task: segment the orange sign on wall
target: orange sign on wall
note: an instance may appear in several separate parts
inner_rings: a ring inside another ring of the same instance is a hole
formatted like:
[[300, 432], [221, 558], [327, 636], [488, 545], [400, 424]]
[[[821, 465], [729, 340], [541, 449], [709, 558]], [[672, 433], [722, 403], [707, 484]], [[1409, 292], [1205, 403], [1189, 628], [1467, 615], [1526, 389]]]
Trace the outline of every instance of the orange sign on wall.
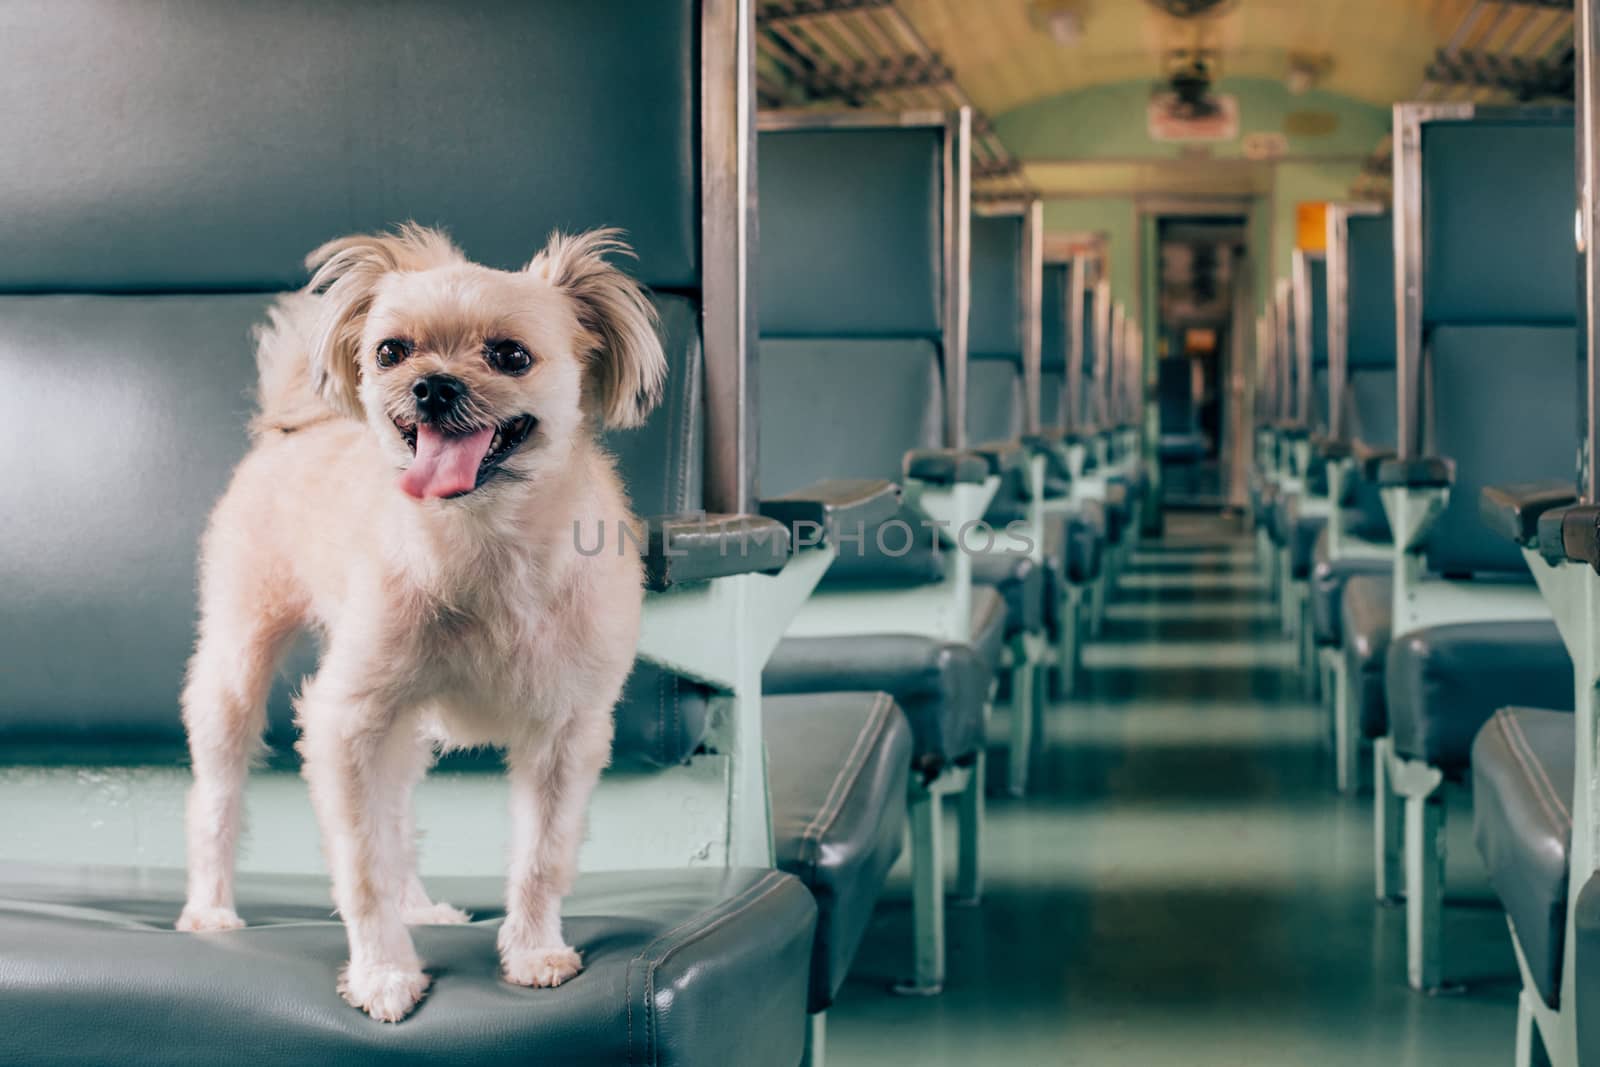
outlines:
[[1307, 252], [1322, 252], [1326, 250], [1326, 236], [1325, 219], [1327, 202], [1302, 202], [1297, 204], [1296, 215], [1297, 220], [1296, 247]]

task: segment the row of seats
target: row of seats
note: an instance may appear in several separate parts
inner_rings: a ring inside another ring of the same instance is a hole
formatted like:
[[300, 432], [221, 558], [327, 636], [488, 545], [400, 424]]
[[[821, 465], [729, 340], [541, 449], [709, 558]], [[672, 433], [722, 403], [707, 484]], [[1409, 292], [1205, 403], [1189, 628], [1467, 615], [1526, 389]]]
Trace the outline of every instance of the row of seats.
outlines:
[[[214, 1061], [247, 1046], [262, 1064], [452, 1056], [477, 1062], [748, 1064], [821, 1061], [826, 1019], [908, 837], [914, 931], [904, 991], [934, 995], [945, 981], [943, 800], [958, 797], [957, 898], [980, 899], [988, 727], [997, 699], [1009, 704], [1007, 789], [1023, 791], [1048, 692], [1072, 695], [1083, 636], [1096, 628], [1141, 522], [1141, 339], [1087, 259], [1043, 265], [1038, 204], [972, 212], [969, 116], [773, 116], [756, 135], [745, 123], [753, 89], [735, 74], [754, 31], [750, 5], [595, 0], [477, 5], [469, 19], [441, 4], [267, 10], [241, 0], [211, 5], [203, 19], [162, 0], [133, 17], [163, 20], [137, 55], [125, 51], [129, 14], [108, 0], [31, 11], [26, 32], [0, 39], [0, 66], [45, 105], [0, 120], [14, 166], [0, 185], [10, 255], [0, 265], [0, 368], [36, 384], [0, 400], [17, 438], [42, 445], [19, 465], [6, 525], [8, 683], [0, 694], [0, 789], [12, 824], [0, 833], [0, 1012], [11, 1040], [67, 1063]], [[499, 861], [510, 826], [497, 758], [451, 755], [418, 792], [423, 874], [478, 919], [417, 934], [436, 985], [415, 1015], [395, 1027], [374, 1023], [339, 1001], [333, 978], [344, 955], [292, 749], [291, 681], [316, 670], [313, 646], [292, 655], [268, 702], [268, 762], [252, 777], [238, 932], [189, 936], [171, 930], [181, 903], [183, 756], [177, 697], [194, 632], [195, 548], [209, 509], [247, 445], [252, 332], [276, 297], [305, 283], [301, 257], [333, 235], [388, 229], [409, 219], [446, 228], [472, 259], [514, 269], [555, 229], [621, 226], [638, 256], [627, 268], [650, 289], [669, 366], [665, 400], [643, 427], [607, 439], [649, 536], [640, 658], [617, 710], [613, 763], [594, 799], [579, 881], [563, 916], [586, 969], [557, 990], [517, 989], [494, 971]], [[429, 62], [393, 69], [415, 40], [429, 40]]]
[[1587, 589], [1595, 539], [1570, 474], [1580, 453], [1578, 296], [1572, 246], [1578, 130], [1567, 108], [1482, 109], [1404, 104], [1395, 108], [1397, 198], [1392, 207], [1335, 204], [1329, 212], [1326, 256], [1297, 252], [1295, 274], [1262, 327], [1274, 387], [1260, 403], [1254, 500], [1264, 567], [1273, 575], [1288, 632], [1300, 634], [1305, 681], [1327, 706], [1337, 789], [1350, 792], [1362, 785], [1362, 749], [1371, 747], [1376, 897], [1406, 907], [1407, 981], [1416, 990], [1435, 991], [1453, 984], [1446, 909], [1446, 791], [1471, 788], [1476, 840], [1507, 914], [1522, 975], [1517, 1063], [1529, 1063], [1535, 1033], [1556, 1065], [1600, 1061], [1600, 1045], [1585, 1042], [1580, 1006], [1585, 948], [1578, 910], [1593, 862], [1574, 862], [1589, 800], [1585, 769], [1591, 741]]

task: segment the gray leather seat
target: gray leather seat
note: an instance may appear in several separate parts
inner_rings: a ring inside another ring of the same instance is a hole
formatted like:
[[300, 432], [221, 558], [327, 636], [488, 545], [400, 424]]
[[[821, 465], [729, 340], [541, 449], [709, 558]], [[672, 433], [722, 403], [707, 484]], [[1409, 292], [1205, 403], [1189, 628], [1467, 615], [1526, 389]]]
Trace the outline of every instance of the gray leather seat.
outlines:
[[1045, 602], [1046, 590], [1052, 586], [1046, 577], [1050, 568], [1023, 555], [985, 554], [974, 556], [972, 562], [972, 581], [993, 588], [999, 593], [1005, 608], [1004, 636], [1008, 637], [1022, 632], [1036, 632], [1043, 628], [1046, 615]]
[[183, 901], [182, 873], [0, 865], [0, 944], [5, 944], [5, 966], [0, 968], [0, 1010], [9, 1050], [47, 1051], [52, 1063], [212, 1065], [244, 1057], [260, 1067], [448, 1062], [725, 1065], [799, 1062], [804, 1032], [794, 1006], [804, 1000], [816, 905], [798, 880], [777, 871], [685, 869], [584, 875], [563, 908], [565, 930], [584, 957], [584, 972], [556, 989], [520, 988], [501, 981], [495, 944], [504, 886], [497, 880], [437, 879], [437, 885], [475, 917], [470, 925], [417, 928], [418, 946], [437, 981], [416, 1014], [400, 1025], [378, 1024], [342, 1002], [331, 978], [348, 954], [344, 929], [331, 914], [326, 878], [245, 875], [238, 886], [243, 930], [197, 936], [171, 930]]
[[1369, 738], [1383, 737], [1387, 732], [1388, 722], [1385, 688], [1386, 664], [1390, 635], [1393, 583], [1391, 574], [1354, 575], [1347, 580], [1341, 604], [1343, 633], [1341, 645], [1345, 661], [1350, 694], [1363, 735]]
[[[1053, 583], [1063, 580], [1082, 585], [1100, 575], [1102, 560], [1104, 518], [1102, 510], [1094, 501], [1085, 501], [1082, 511], [1046, 523], [1044, 552], [1047, 557], [1060, 561], [1059, 566], [1047, 569], [1047, 580]], [[1059, 600], [1062, 592], [1058, 589], [1047, 598], [1047, 611], [1053, 611], [1052, 602]]]
[[890, 869], [900, 854], [904, 843], [912, 736], [905, 716], [887, 693], [834, 693], [764, 699], [764, 735], [769, 752], [779, 757], [769, 761], [774, 837], [779, 868], [798, 877], [811, 891], [819, 910], [810, 968], [810, 1011], [826, 1010], [842, 986]]
[[[1023, 321], [1020, 313], [1026, 284], [1023, 275], [1023, 254], [1027, 225], [1025, 214], [975, 215], [971, 221], [970, 300], [966, 411], [968, 441], [1020, 445], [1027, 426]], [[1046, 572], [1050, 566], [1066, 566], [1065, 558], [1048, 556], [1038, 564], [1026, 558], [983, 555], [974, 557], [973, 581], [997, 587], [1007, 607], [1006, 636], [1042, 630], [1046, 622], [1045, 594], [1054, 584]], [[1031, 503], [1025, 479], [1005, 479], [985, 518], [995, 528], [1026, 517]]]
[[1130, 517], [1130, 503], [1133, 487], [1129, 479], [1117, 474], [1107, 479], [1105, 498], [1102, 505], [1104, 543], [1110, 545], [1120, 545], [1124, 531]]
[[1575, 770], [1573, 714], [1519, 707], [1497, 710], [1477, 734], [1471, 752], [1475, 838], [1496, 891], [1511, 920], [1538, 991], [1548, 1006], [1557, 1007], [1565, 935]]
[[[809, 130], [762, 134], [759, 201], [761, 206], [760, 483], [767, 496], [795, 492], [830, 478], [904, 479], [907, 451], [940, 449], [944, 443], [944, 384], [941, 365], [940, 258], [930, 253], [942, 223], [940, 134], [929, 127], [887, 131]], [[985, 701], [1004, 649], [1006, 610], [1002, 596], [991, 586], [974, 585], [971, 641], [955, 642], [897, 633], [784, 639], [762, 675], [766, 693], [781, 694], [860, 690], [889, 692], [904, 711], [913, 729], [914, 768], [926, 775], [978, 751]], [[904, 552], [878, 551], [873, 530], [858, 542], [839, 538], [840, 555], [823, 580], [823, 587], [900, 587], [940, 581], [950, 549], [922, 532]], [[920, 516], [907, 510], [895, 521], [918, 531]]]
[[763, 671], [763, 691], [771, 695], [847, 691], [882, 691], [891, 694], [908, 719], [912, 734], [912, 766], [929, 778], [949, 763], [963, 762], [977, 752], [982, 742], [982, 711], [1003, 650], [1006, 611], [999, 595], [992, 587], [974, 586], [973, 641], [956, 642], [912, 634], [883, 634], [783, 639]]
[[1326, 529], [1328, 518], [1321, 515], [1311, 516], [1297, 515], [1291, 521], [1286, 542], [1290, 550], [1290, 574], [1292, 579], [1305, 580], [1310, 578], [1316, 558], [1316, 545]]
[[[1591, 876], [1580, 891], [1573, 913], [1575, 954], [1574, 969], [1576, 996], [1580, 1003], [1593, 1005], [1600, 1002], [1600, 876]], [[1600, 1012], [1578, 1012], [1576, 1020], [1579, 1062], [1586, 1063], [1600, 1062]]]
[[[30, 457], [13, 489], [31, 502], [5, 529], [9, 590], [0, 630], [10, 658], [0, 697], [0, 735], [40, 734], [62, 754], [180, 736], [177, 693], [194, 634], [194, 549], [206, 514], [243, 450], [254, 368], [249, 333], [273, 295], [304, 283], [303, 255], [329, 238], [417, 219], [445, 226], [471, 258], [518, 270], [553, 227], [621, 226], [639, 254], [627, 267], [655, 292], [669, 365], [666, 399], [646, 427], [609, 439], [638, 513], [648, 517], [703, 509], [699, 100], [700, 3], [481, 4], [469, 20], [439, 5], [338, 4], [288, 7], [219, 0], [200, 17], [166, 0], [129, 9], [110, 0], [32, 7], [0, 42], [0, 81], [38, 104], [0, 117], [0, 142], [17, 162], [0, 181], [7, 256], [0, 258], [0, 372], [40, 366], [41, 352], [73, 351], [72, 377], [104, 386], [79, 396], [101, 439], [141, 445], [111, 449], [60, 439], [58, 416], [16, 395], [4, 418], [13, 433], [56, 444]], [[587, 969], [560, 990], [517, 990], [497, 980], [494, 940], [500, 881], [459, 884], [451, 894], [484, 918], [469, 927], [421, 930], [420, 948], [441, 979], [416, 1015], [398, 1027], [375, 1024], [337, 998], [334, 975], [347, 950], [323, 878], [243, 878], [239, 909], [252, 928], [202, 937], [170, 930], [183, 901], [179, 876], [139, 870], [37, 871], [0, 866], [0, 1030], [62, 1063], [217, 1061], [245, 1054], [262, 1063], [419, 1062], [442, 1054], [484, 1062], [796, 1063], [801, 1055], [815, 904], [798, 880], [776, 871], [669, 870], [586, 876], [564, 910]], [[633, 771], [681, 763], [706, 738], [705, 690], [658, 670], [637, 671], [617, 712], [615, 762]], [[398, 155], [472, 159], [491, 143], [501, 166], [465, 170], [392, 166]], [[429, 60], [394, 78], [394, 56], [426, 39]], [[288, 702], [281, 687], [270, 706], [278, 736], [288, 733]], [[350, 130], [366, 130], [361, 151], [351, 151]]]
[[1424, 628], [1391, 643], [1387, 654], [1386, 685], [1389, 731], [1399, 755], [1419, 759], [1442, 769], [1449, 776], [1460, 776], [1469, 764], [1474, 736], [1496, 710], [1516, 700], [1553, 708], [1570, 707], [1573, 695], [1573, 669], [1554, 621], [1534, 620], [1455, 624]]
[[1311, 608], [1314, 638], [1318, 645], [1337, 646], [1342, 642], [1343, 628], [1342, 602], [1345, 586], [1351, 578], [1360, 575], [1386, 576], [1392, 573], [1393, 565], [1389, 559], [1352, 557], [1335, 560], [1327, 559], [1327, 533], [1325, 528], [1318, 540], [1316, 560], [1311, 573]]

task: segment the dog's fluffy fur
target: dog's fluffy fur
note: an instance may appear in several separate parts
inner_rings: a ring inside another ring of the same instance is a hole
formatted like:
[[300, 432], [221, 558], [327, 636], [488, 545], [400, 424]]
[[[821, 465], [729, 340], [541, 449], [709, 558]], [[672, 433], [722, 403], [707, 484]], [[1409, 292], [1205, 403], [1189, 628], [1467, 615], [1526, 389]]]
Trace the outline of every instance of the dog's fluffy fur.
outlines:
[[[310, 254], [311, 284], [276, 304], [259, 336], [260, 395], [253, 446], [214, 512], [201, 549], [200, 633], [182, 700], [195, 774], [188, 805], [188, 900], [177, 926], [194, 932], [238, 927], [232, 884], [243, 784], [263, 731], [265, 697], [281, 656], [298, 632], [311, 627], [323, 636], [323, 660], [298, 697], [299, 746], [351, 952], [338, 986], [347, 1001], [379, 1020], [401, 1020], [429, 986], [406, 925], [466, 921], [465, 914], [429, 898], [418, 876], [409, 795], [440, 747], [493, 744], [506, 749], [513, 810], [506, 916], [497, 940], [506, 980], [520, 985], [555, 986], [579, 972], [580, 958], [561, 936], [560, 902], [572, 883], [587, 801], [611, 750], [613, 708], [632, 663], [642, 596], [637, 554], [577, 552], [574, 523], [616, 531], [632, 519], [611, 460], [597, 442], [602, 427], [638, 425], [659, 398], [666, 370], [651, 306], [638, 286], [603, 257], [626, 249], [611, 231], [556, 237], [519, 273], [473, 265], [439, 232], [408, 226], [393, 234], [338, 239]], [[491, 450], [472, 489], [413, 471], [429, 447], [445, 469], [466, 470], [494, 427], [520, 442], [496, 464]], [[413, 391], [420, 379], [451, 377], [462, 393], [448, 412], [426, 412]], [[532, 357], [525, 372], [495, 364], [496, 344]]]

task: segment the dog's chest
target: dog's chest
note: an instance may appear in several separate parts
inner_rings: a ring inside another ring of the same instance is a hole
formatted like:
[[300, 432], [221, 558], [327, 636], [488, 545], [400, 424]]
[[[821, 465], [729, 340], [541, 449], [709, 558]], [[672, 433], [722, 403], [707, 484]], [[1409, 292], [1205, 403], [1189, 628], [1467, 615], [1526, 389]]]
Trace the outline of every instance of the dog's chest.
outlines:
[[622, 649], [594, 610], [592, 599], [583, 595], [582, 583], [547, 584], [507, 581], [471, 599], [432, 603], [415, 635], [415, 654], [429, 677], [437, 680], [436, 698], [451, 734], [470, 735], [474, 741], [495, 740], [496, 727], [538, 719], [560, 718], [594, 700], [594, 694], [608, 689], [612, 676], [626, 673], [632, 649]]

